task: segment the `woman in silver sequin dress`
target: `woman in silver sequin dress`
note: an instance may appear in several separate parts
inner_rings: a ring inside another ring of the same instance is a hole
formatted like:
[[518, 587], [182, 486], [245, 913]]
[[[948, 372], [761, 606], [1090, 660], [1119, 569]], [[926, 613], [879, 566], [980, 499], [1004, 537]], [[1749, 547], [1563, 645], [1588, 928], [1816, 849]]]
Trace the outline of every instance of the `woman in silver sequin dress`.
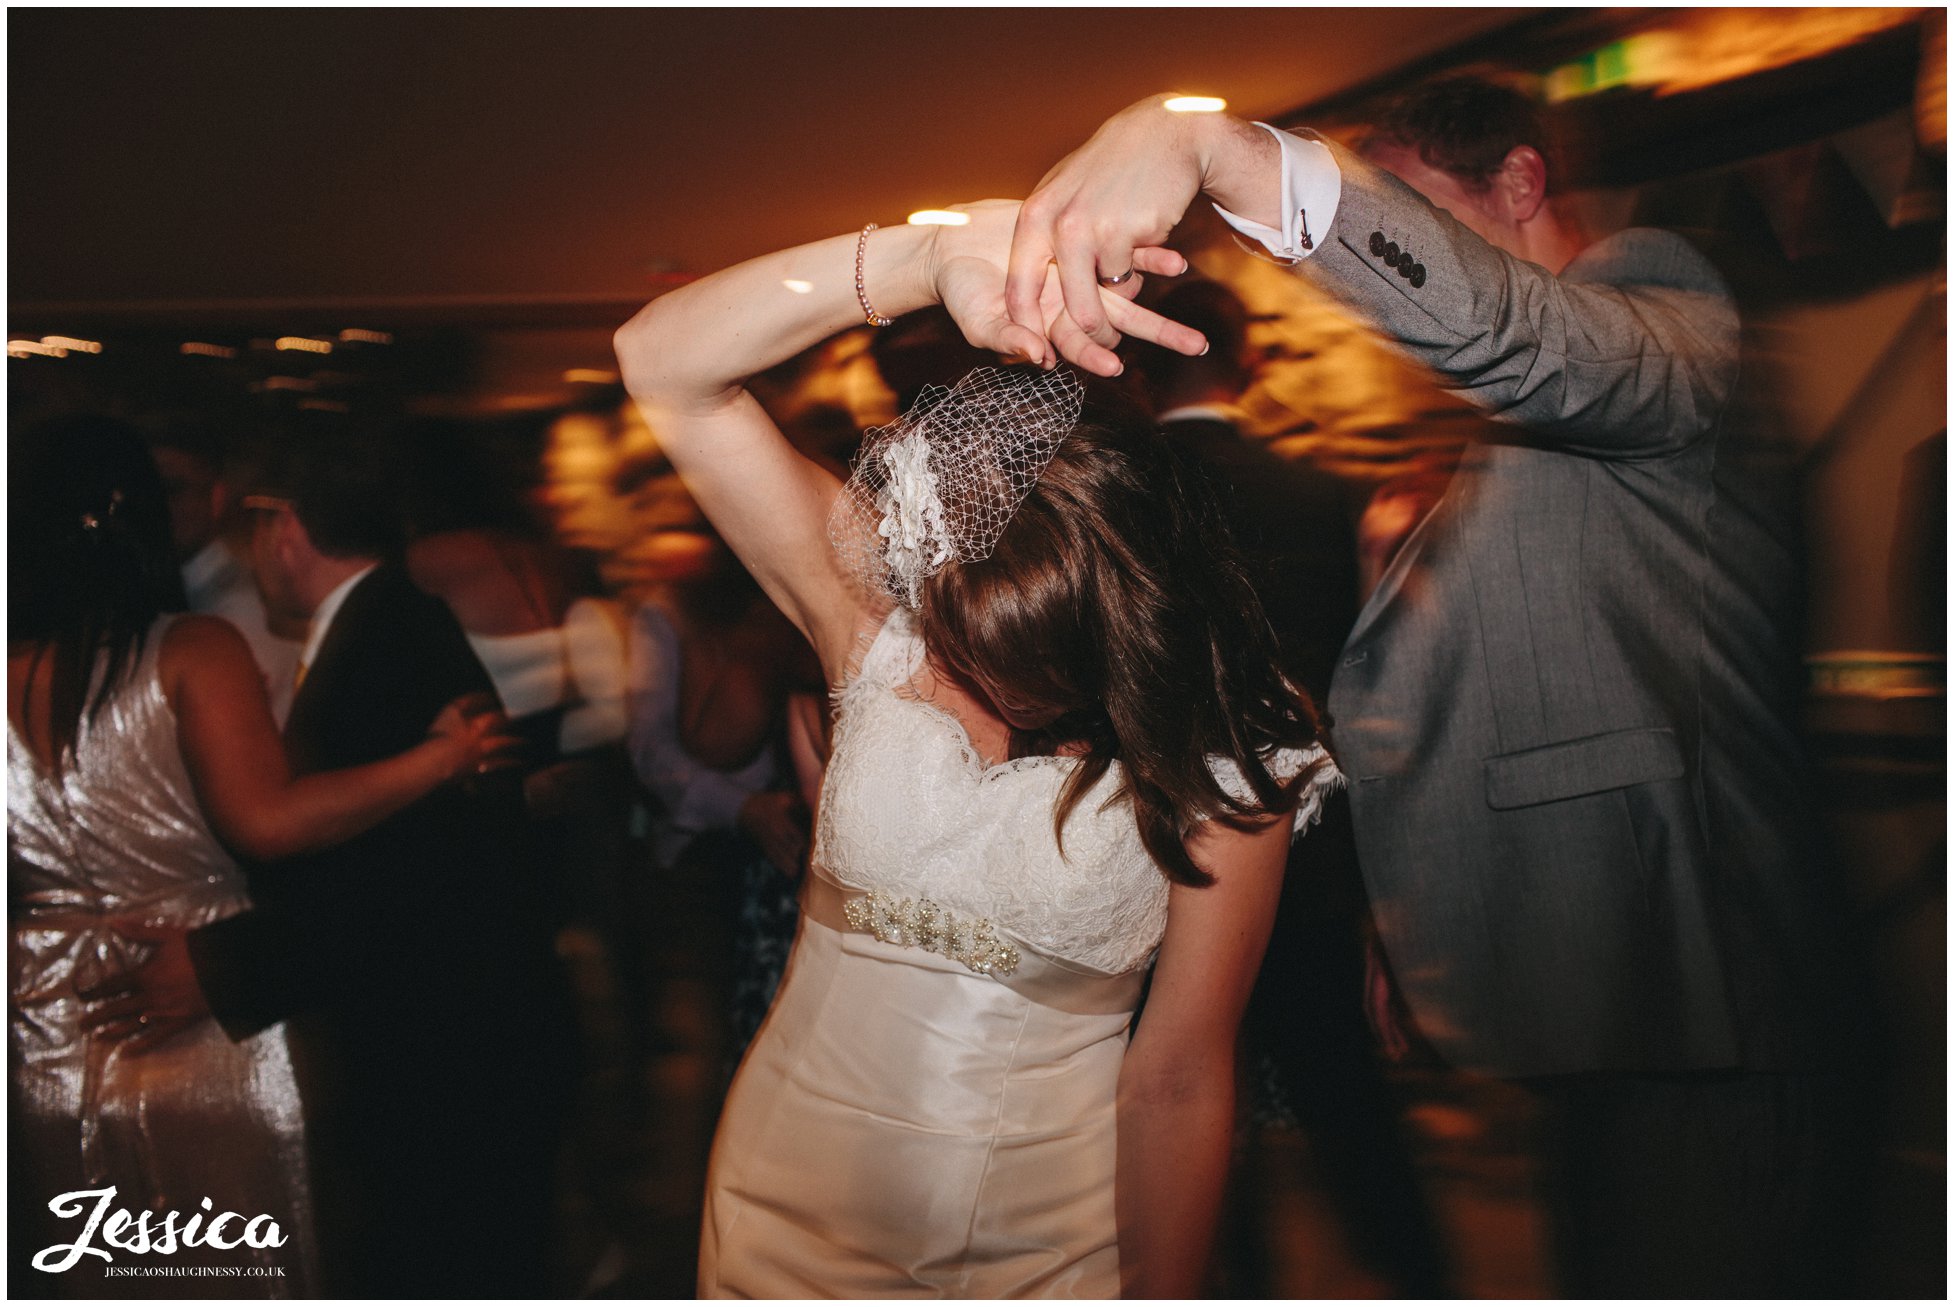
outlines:
[[[68, 418], [18, 436], [10, 447], [8, 752], [12, 1261], [9, 1290], [31, 1296], [302, 1296], [318, 1292], [301, 1100], [281, 1026], [233, 1044], [191, 997], [142, 1019], [110, 998], [119, 977], [152, 957], [151, 926], [195, 927], [243, 910], [249, 900], [233, 854], [269, 859], [347, 839], [450, 780], [496, 761], [505, 744], [496, 715], [450, 706], [424, 745], [374, 766], [291, 780], [256, 668], [240, 635], [218, 619], [171, 614], [181, 603], [162, 488], [140, 439], [117, 423]], [[252, 1242], [184, 1247], [190, 1217], [206, 1229], [225, 1211], [238, 1216], [217, 1231], [218, 1244], [237, 1242], [254, 1216], [277, 1222], [275, 1247], [262, 1221]], [[149, 1251], [132, 1251], [133, 1230], [111, 1235], [119, 1210], [150, 1223]], [[72, 1257], [57, 1250], [80, 1240], [99, 1205], [103, 1220]], [[171, 1212], [179, 1238], [173, 1252], [160, 1245]]]

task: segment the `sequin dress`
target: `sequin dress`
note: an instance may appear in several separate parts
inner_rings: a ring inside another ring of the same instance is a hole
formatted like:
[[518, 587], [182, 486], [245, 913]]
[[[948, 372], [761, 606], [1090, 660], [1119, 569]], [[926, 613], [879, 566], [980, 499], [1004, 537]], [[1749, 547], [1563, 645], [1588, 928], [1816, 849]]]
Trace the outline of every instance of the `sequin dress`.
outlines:
[[[1037, 756], [986, 768], [959, 722], [909, 692], [924, 651], [912, 617], [898, 608], [839, 697], [835, 748], [825, 777], [803, 918], [781, 990], [730, 1090], [710, 1164], [699, 1285], [700, 1297], [1118, 1297], [1119, 1279], [1114, 1183], [1116, 1084], [1142, 979], [1166, 928], [1169, 881], [1144, 851], [1129, 805], [1104, 803], [1118, 782], [1116, 767], [1069, 817], [1062, 856], [1052, 830], [1054, 803], [1072, 760]], [[1340, 778], [1326, 766], [1295, 817], [1298, 830], [1317, 813], [1321, 788]], [[1277, 770], [1297, 771], [1321, 754], [1290, 751], [1276, 760]]]
[[11, 1292], [31, 1296], [306, 1296], [317, 1292], [314, 1239], [300, 1101], [282, 1025], [235, 1044], [210, 1020], [147, 1053], [132, 1055], [81, 1030], [78, 991], [130, 967], [151, 946], [124, 939], [107, 923], [123, 915], [192, 928], [241, 911], [248, 903], [243, 877], [202, 818], [178, 745], [176, 719], [157, 675], [158, 652], [171, 618], [152, 626], [142, 656], [96, 719], [82, 722], [74, 758], [59, 778], [51, 775], [8, 724], [10, 964], [10, 1181], [16, 1268], [35, 1250], [78, 1239], [86, 1219], [57, 1219], [47, 1206], [58, 1194], [115, 1186], [112, 1209], [152, 1213], [152, 1231], [169, 1211], [179, 1212], [179, 1230], [192, 1214], [239, 1213], [218, 1237], [229, 1243], [251, 1217], [268, 1216], [278, 1225], [281, 1247], [125, 1252], [96, 1232], [90, 1244], [112, 1254], [112, 1263], [85, 1254], [72, 1269], [9, 1283]]

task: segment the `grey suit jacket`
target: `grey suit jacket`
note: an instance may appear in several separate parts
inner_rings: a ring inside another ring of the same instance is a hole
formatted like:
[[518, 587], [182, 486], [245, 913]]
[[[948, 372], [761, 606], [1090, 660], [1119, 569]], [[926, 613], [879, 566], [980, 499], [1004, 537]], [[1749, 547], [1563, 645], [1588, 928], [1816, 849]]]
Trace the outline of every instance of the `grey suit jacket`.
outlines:
[[1494, 1074], [1799, 1066], [1816, 1056], [1831, 971], [1806, 783], [1794, 734], [1796, 575], [1791, 554], [1746, 513], [1721, 464], [1720, 417], [1737, 375], [1738, 317], [1720, 276], [1679, 236], [1632, 229], [1589, 248], [1558, 277], [1493, 248], [1391, 176], [1338, 149], [1343, 198], [1320, 248], [1299, 269], [1396, 340], [1462, 396], [1512, 425], [1510, 439], [1470, 450], [1447, 494], [1386, 573], [1346, 645], [1330, 696], [1336, 749], [1349, 776], [1360, 858], [1393, 972], [1424, 1032], [1455, 1063]]

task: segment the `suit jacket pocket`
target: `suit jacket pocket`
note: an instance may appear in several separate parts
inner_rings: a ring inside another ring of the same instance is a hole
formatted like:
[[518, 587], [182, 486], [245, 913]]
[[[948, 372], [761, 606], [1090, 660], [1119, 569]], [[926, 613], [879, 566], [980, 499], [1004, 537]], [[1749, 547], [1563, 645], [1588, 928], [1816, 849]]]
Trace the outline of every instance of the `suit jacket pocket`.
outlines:
[[1676, 779], [1685, 773], [1685, 764], [1673, 730], [1665, 728], [1639, 728], [1606, 733], [1489, 758], [1484, 762], [1487, 805], [1496, 810], [1519, 808], [1606, 791], [1642, 783]]

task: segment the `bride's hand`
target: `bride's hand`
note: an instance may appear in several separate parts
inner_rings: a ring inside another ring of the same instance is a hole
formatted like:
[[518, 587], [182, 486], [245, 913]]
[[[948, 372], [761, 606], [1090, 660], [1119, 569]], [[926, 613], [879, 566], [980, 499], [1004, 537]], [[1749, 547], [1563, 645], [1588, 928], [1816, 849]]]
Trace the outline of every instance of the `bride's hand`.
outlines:
[[[1118, 375], [1123, 366], [1113, 351], [1088, 339], [1066, 312], [1055, 268], [1049, 269], [1041, 299], [1045, 336], [1011, 320], [1005, 300], [1005, 274], [1020, 204], [1014, 201], [990, 200], [953, 208], [971, 219], [962, 226], [941, 226], [933, 229], [931, 281], [941, 302], [972, 345], [1012, 358], [1028, 359], [1049, 367], [1056, 363], [1053, 347], [1088, 370], [1106, 376]], [[1188, 268], [1184, 257], [1165, 247], [1142, 247], [1133, 251], [1133, 274], [1116, 287], [1100, 286], [1101, 305], [1117, 336], [1135, 336], [1191, 356], [1204, 352], [1208, 342], [1197, 332], [1132, 303], [1146, 274], [1178, 275]]]

